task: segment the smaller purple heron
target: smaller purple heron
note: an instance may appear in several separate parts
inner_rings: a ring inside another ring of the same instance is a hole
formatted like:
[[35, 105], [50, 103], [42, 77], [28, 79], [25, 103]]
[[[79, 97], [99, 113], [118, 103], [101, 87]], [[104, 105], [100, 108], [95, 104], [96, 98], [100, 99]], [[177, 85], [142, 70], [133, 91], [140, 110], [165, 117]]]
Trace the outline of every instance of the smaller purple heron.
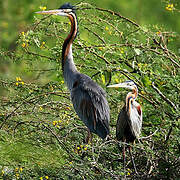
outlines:
[[[138, 89], [136, 85], [133, 81], [126, 81], [123, 83], [116, 84], [107, 86], [109, 87], [113, 87], [118, 88], [116, 87], [126, 88], [131, 90], [132, 91], [128, 93], [126, 97], [126, 101], [124, 106], [121, 110], [119, 114], [116, 126], [116, 137], [118, 141], [121, 141], [125, 143], [134, 143], [135, 139], [138, 138], [141, 132], [142, 124], [142, 110], [140, 104], [136, 102], [136, 99], [138, 95]], [[132, 146], [128, 145], [129, 151], [134, 168], [136, 173], [137, 173], [136, 167], [134, 163], [133, 157], [131, 151], [131, 147]], [[125, 166], [125, 144], [123, 150], [124, 168]]]

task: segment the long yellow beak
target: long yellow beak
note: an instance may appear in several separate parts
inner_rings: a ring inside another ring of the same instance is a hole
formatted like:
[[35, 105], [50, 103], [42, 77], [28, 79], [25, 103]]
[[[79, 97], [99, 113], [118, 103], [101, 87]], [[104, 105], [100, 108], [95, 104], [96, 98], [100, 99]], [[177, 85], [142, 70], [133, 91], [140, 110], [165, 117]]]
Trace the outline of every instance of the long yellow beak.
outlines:
[[132, 90], [136, 89], [137, 88], [135, 84], [129, 84], [129, 82], [125, 82], [117, 84], [107, 86], [107, 87], [118, 88], [126, 88]]
[[107, 86], [108, 87], [112, 87], [116, 88], [121, 87], [125, 87], [127, 86], [123, 83], [118, 83], [120, 84], [116, 84]]
[[66, 16], [67, 16], [67, 12], [66, 14], [62, 9], [56, 9], [58, 10], [54, 10], [42, 11], [35, 12], [38, 14], [48, 14], [51, 15], [49, 14], [53, 15]]

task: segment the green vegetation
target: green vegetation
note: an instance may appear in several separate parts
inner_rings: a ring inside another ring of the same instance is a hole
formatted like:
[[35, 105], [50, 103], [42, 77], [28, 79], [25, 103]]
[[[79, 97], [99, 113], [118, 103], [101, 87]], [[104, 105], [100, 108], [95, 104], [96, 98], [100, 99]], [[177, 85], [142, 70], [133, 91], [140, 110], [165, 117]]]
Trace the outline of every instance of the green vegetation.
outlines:
[[[34, 10], [41, 6], [42, 10], [47, 3], [23, 1], [25, 3], [19, 2], [18, 6], [12, 6], [2, 17], [0, 42], [2, 46], [0, 50], [0, 169], [1, 179], [120, 179], [126, 177], [130, 179], [157, 179], [178, 179], [180, 172], [179, 168], [180, 142], [180, 133], [179, 128], [180, 124], [179, 97], [180, 87], [179, 38], [179, 34], [171, 31], [178, 31], [180, 27], [178, 23], [172, 23], [172, 29], [154, 24], [153, 17], [148, 21], [149, 25], [145, 24], [145, 15], [141, 20], [137, 18], [137, 23], [128, 18], [117, 13], [119, 7], [115, 2], [111, 5], [116, 7], [116, 11], [101, 9], [87, 3], [80, 3], [76, 5], [85, 9], [77, 11], [79, 23], [79, 34], [73, 45], [73, 51], [74, 59], [78, 69], [91, 77], [106, 90], [111, 111], [111, 120], [110, 124], [111, 132], [110, 140], [104, 142], [98, 137], [94, 135], [92, 144], [84, 145], [84, 140], [87, 134], [86, 129], [75, 113], [69, 97], [69, 93], [63, 79], [61, 68], [61, 49], [63, 42], [69, 31], [70, 25], [68, 19], [56, 16], [46, 17], [39, 15], [34, 15]], [[133, 154], [139, 175], [135, 174], [130, 158], [127, 152], [127, 165], [124, 170], [121, 152], [118, 148], [115, 138], [115, 127], [118, 114], [123, 105], [127, 91], [120, 89], [115, 90], [106, 88], [106, 85], [121, 82], [128, 79], [134, 80], [138, 86], [139, 94], [137, 101], [143, 106], [143, 123], [142, 134], [139, 141], [134, 145]], [[164, 11], [179, 16], [178, 2], [164, 1]], [[17, 22], [22, 22], [18, 25], [19, 32], [11, 30]], [[7, 13], [16, 14], [20, 14], [19, 18], [13, 18]], [[59, 5], [49, 4], [48, 9], [53, 9]], [[123, 2], [123, 6], [130, 10], [130, 4]], [[7, 6], [6, 2], [1, 2], [1, 9]], [[33, 20], [32, 24], [28, 28], [26, 23]], [[6, 18], [14, 22], [7, 25]]]

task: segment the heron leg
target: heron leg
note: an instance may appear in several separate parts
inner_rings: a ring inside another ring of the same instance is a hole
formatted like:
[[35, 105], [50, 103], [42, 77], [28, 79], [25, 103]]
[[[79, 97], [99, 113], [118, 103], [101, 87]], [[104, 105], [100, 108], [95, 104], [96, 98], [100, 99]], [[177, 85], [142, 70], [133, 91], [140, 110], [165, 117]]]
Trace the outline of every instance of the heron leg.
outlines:
[[129, 152], [133, 166], [136, 174], [138, 174], [135, 163], [134, 164], [134, 160], [131, 150], [131, 146], [128, 147], [129, 151]]
[[124, 169], [125, 167], [125, 143], [124, 141], [123, 150], [123, 157]]
[[[124, 139], [123, 142], [124, 143], [123, 146], [123, 159], [124, 173], [125, 173], [126, 164], [125, 151], [126, 150], [125, 147], [126, 139]], [[126, 173], [125, 175], [125, 180], [126, 178]]]
[[88, 129], [88, 134], [86, 140], [86, 144], [93, 142], [92, 141], [93, 136], [92, 135], [91, 131]]

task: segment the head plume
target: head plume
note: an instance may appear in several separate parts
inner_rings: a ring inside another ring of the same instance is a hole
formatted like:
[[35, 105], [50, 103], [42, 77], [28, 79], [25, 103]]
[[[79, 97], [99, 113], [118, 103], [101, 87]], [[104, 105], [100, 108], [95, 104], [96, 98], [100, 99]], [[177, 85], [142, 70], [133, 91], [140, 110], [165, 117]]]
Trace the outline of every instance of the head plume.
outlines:
[[61, 5], [59, 9], [73, 9], [71, 10], [75, 12], [76, 8], [76, 6], [74, 6], [69, 3], [66, 3], [62, 5], [62, 7]]

